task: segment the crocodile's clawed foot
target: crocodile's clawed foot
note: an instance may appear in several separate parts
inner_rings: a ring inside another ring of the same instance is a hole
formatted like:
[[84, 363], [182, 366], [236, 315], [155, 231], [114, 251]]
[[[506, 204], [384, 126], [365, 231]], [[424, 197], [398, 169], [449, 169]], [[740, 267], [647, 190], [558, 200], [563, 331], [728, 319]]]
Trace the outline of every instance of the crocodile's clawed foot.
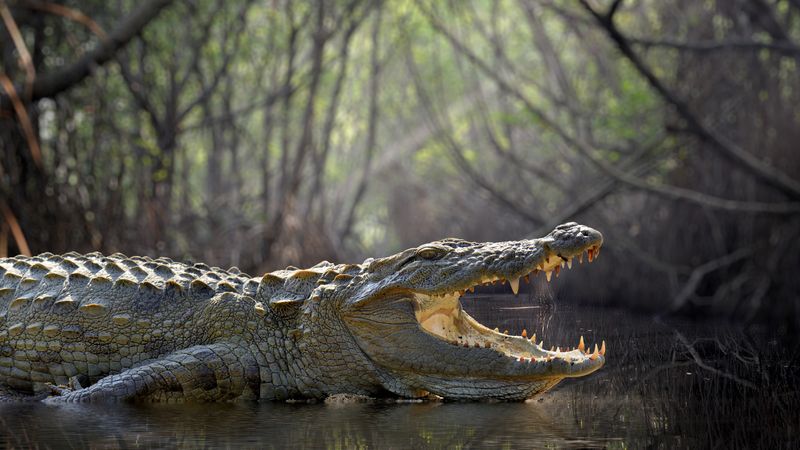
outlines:
[[78, 377], [71, 377], [68, 381], [68, 385], [57, 385], [49, 383], [47, 385], [50, 391], [50, 395], [42, 400], [43, 402], [51, 404], [63, 402], [65, 397], [74, 392], [83, 389]]
[[50, 395], [43, 399], [42, 398], [42, 402], [48, 404], [52, 404], [63, 403], [63, 398], [69, 394], [74, 391], [72, 389], [66, 386], [62, 385], [56, 385], [48, 383], [47, 386], [50, 391]]
[[50, 389], [51, 396], [64, 396], [72, 392], [74, 390], [64, 385], [60, 385], [48, 384], [48, 388]]

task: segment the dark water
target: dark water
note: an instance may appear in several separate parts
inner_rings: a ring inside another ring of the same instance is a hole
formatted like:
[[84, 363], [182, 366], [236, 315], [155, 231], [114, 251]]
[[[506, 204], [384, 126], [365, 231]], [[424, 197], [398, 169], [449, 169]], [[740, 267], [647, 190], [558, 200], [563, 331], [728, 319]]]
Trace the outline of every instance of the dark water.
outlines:
[[565, 381], [542, 398], [524, 403], [363, 403], [172, 405], [82, 405], [0, 404], [0, 448], [337, 448], [686, 448], [798, 448], [800, 427], [798, 345], [788, 345], [770, 329], [751, 329], [747, 332], [719, 324], [668, 320], [660, 321], [615, 310], [577, 307], [549, 307], [507, 296], [479, 299], [464, 305], [483, 323], [516, 332], [536, 332], [548, 345], [575, 346], [581, 333], [589, 343], [603, 337], [608, 343], [608, 364], [600, 371], [586, 378]]

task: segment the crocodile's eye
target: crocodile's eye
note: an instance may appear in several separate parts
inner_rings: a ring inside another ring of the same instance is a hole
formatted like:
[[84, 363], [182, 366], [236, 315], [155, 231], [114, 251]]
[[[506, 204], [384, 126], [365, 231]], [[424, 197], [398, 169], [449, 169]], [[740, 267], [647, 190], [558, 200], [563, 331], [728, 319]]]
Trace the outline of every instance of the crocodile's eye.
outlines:
[[423, 247], [416, 252], [416, 256], [423, 259], [429, 260], [433, 260], [438, 259], [445, 255], [448, 250], [438, 247]]

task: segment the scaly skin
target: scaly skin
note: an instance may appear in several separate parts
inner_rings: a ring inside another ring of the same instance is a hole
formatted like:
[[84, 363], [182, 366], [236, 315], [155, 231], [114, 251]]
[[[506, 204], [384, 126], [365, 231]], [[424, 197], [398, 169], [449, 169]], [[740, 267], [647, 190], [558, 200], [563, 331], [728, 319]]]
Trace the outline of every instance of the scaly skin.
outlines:
[[291, 268], [251, 279], [234, 268], [227, 271], [198, 264], [191, 266], [161, 258], [66, 254], [0, 259], [0, 392], [19, 394], [55, 393], [47, 401], [221, 401], [243, 399], [323, 398], [338, 393], [416, 397], [431, 393], [450, 399], [482, 399], [523, 400], [545, 391], [564, 378], [589, 374], [603, 365], [605, 349], [584, 353], [583, 340], [578, 350], [559, 352], [547, 351], [524, 337], [506, 335], [483, 327], [461, 309], [459, 297], [477, 284], [507, 279], [516, 293], [520, 279], [532, 272], [558, 270], [561, 263], [587, 252], [596, 256], [603, 239], [598, 231], [572, 223], [561, 225], [542, 239], [493, 243], [473, 243], [455, 239], [437, 241], [381, 259], [368, 259], [363, 264], [339, 265], [324, 262], [304, 271]]

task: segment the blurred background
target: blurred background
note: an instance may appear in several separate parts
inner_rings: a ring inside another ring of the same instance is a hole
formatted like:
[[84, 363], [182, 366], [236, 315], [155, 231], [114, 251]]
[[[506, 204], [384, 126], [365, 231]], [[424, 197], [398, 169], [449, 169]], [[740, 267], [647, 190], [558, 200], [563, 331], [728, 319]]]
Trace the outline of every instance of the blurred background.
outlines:
[[87, 251], [165, 256], [256, 273], [323, 260], [356, 262], [450, 235], [478, 241], [519, 239], [544, 235], [558, 223], [575, 220], [601, 230], [607, 239], [599, 263], [554, 281], [557, 294], [576, 300], [652, 311], [768, 323], [787, 331], [800, 326], [800, 0], [491, 1], [377, 0], [288, 1], [214, 0], [72, 1], [0, 0], [0, 256], [46, 252]]

